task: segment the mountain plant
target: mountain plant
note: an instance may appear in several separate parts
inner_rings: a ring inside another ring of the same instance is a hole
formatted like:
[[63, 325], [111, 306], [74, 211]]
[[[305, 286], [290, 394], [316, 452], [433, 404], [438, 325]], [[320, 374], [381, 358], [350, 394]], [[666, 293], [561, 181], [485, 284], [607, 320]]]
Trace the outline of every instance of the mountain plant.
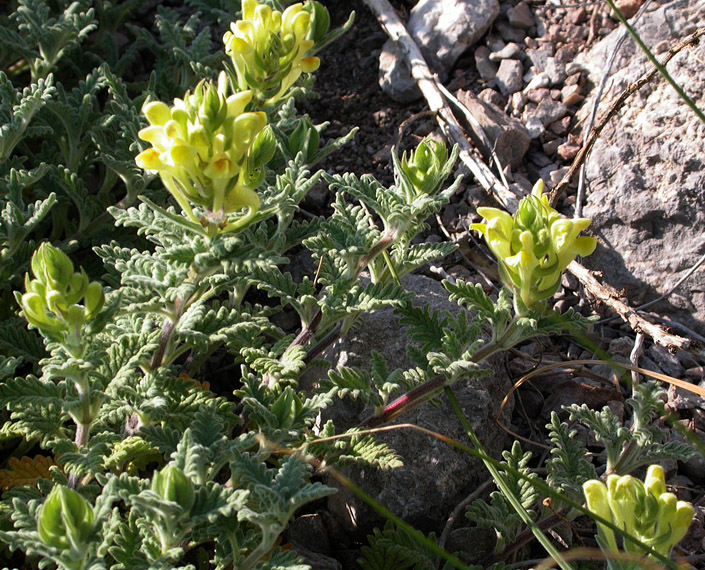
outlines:
[[[450, 298], [468, 309], [454, 316], [411, 305], [402, 277], [452, 252], [455, 245], [418, 240], [457, 189], [461, 179], [447, 185], [458, 152], [429, 138], [403, 154], [392, 153], [394, 183], [386, 187], [370, 175], [330, 174], [313, 167], [355, 135], [326, 139], [325, 127], [296, 111], [297, 99], [311, 94], [312, 76], [326, 55], [320, 51], [353, 23], [331, 30], [327, 8], [314, 0], [287, 6], [243, 0], [237, 17], [233, 1], [189, 1], [199, 12], [184, 19], [177, 10], [138, 2], [18, 0], [15, 11], [0, 18], [0, 319], [0, 447], [10, 459], [1, 474], [0, 535], [7, 564], [19, 568], [101, 569], [306, 568], [297, 553], [280, 540], [294, 514], [335, 492], [321, 482], [314, 467], [353, 464], [386, 469], [401, 464], [395, 452], [358, 428], [379, 426], [444, 391], [451, 399], [453, 384], [487, 374], [482, 361], [533, 336], [582, 330], [587, 321], [572, 311], [560, 316], [546, 305], [569, 261], [594, 250], [594, 238], [578, 236], [590, 221], [565, 219], [548, 205], [540, 182], [514, 215], [489, 208], [479, 210], [486, 223], [475, 225], [498, 258], [504, 289], [492, 299], [478, 285], [445, 282]], [[372, 356], [369, 370], [338, 367], [317, 387], [304, 389], [301, 374], [370, 311], [394, 307], [408, 331], [413, 369], [390, 371], [382, 356]], [[486, 460], [501, 492], [488, 507], [472, 506], [477, 516], [499, 521], [505, 545], [538, 515], [527, 456], [517, 445], [498, 466]], [[596, 475], [564, 425], [554, 421], [552, 435], [558, 450], [550, 463], [548, 484], [567, 496]], [[607, 446], [612, 468], [633, 468], [655, 458], [658, 435], [648, 425], [656, 409], [644, 397], [642, 426]], [[332, 421], [319, 426], [320, 412], [340, 397], [356, 397], [369, 404], [373, 414], [361, 426], [340, 434]], [[315, 186], [332, 193], [330, 216], [304, 215], [302, 203]], [[429, 556], [423, 548], [406, 557], [399, 548], [412, 539], [389, 528], [379, 534], [404, 562]], [[575, 408], [571, 414], [600, 433], [607, 421]], [[211, 25], [228, 28], [215, 50]]]

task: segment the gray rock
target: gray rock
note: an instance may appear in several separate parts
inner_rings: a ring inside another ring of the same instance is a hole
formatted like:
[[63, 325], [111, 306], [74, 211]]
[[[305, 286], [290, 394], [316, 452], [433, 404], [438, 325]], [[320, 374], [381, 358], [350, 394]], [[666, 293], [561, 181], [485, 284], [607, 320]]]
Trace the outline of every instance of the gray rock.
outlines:
[[479, 46], [474, 53], [475, 62], [477, 70], [481, 78], [485, 81], [490, 81], [495, 78], [499, 65], [490, 60], [490, 50], [485, 46]]
[[508, 10], [508, 19], [510, 24], [514, 27], [526, 30], [532, 27], [535, 23], [532, 11], [526, 3], [521, 0], [517, 5]]
[[541, 136], [544, 132], [545, 128], [543, 124], [537, 117], [533, 116], [529, 116], [525, 123], [525, 127], [531, 139], [536, 139]]
[[[377, 501], [424, 532], [439, 528], [455, 505], [488, 476], [481, 462], [444, 444], [436, 439], [412, 430], [400, 428], [377, 436], [397, 451], [404, 461], [404, 467], [386, 471], [350, 466], [341, 469]], [[353, 366], [368, 367], [371, 349], [380, 352], [386, 358], [390, 370], [397, 368], [407, 369], [410, 365], [406, 352], [408, 341], [392, 310], [382, 310], [365, 317], [357, 333], [342, 341], [337, 362]], [[502, 448], [505, 436], [492, 417], [509, 386], [500, 366], [495, 364], [496, 377], [457, 383], [453, 389], [462, 407], [488, 452], [496, 458]], [[350, 534], [362, 537], [383, 520], [352, 493], [343, 489], [329, 498], [328, 506], [334, 517]], [[401, 416], [400, 422], [416, 424], [459, 440], [466, 441], [466, 435], [445, 398], [439, 398], [437, 406], [427, 402]], [[416, 293], [415, 305], [429, 303], [432, 310], [445, 310], [455, 314], [463, 310], [449, 301], [447, 293], [437, 281], [418, 275], [408, 275], [403, 279], [404, 287]], [[344, 427], [357, 425], [369, 413], [352, 407], [335, 407], [329, 412], [341, 431]], [[331, 478], [326, 484], [335, 485], [335, 480]]]
[[[530, 145], [531, 138], [521, 122], [505, 115], [502, 109], [484, 101], [470, 91], [459, 91], [457, 95], [459, 100], [463, 103], [480, 125], [497, 155], [503, 167], [509, 165], [515, 168], [521, 164], [523, 158]], [[484, 147], [479, 133], [475, 133], [474, 139], [480, 148]]]
[[526, 51], [527, 56], [528, 56], [537, 72], [543, 72], [546, 67], [546, 63], [548, 58], [554, 55], [553, 47], [549, 45], [550, 46], [543, 47], [536, 49], [530, 49]]
[[548, 76], [545, 72], [541, 72], [533, 77], [529, 82], [524, 88], [524, 92], [549, 86], [550, 84], [550, 80]]
[[494, 52], [489, 55], [489, 59], [495, 62], [500, 61], [504, 59], [515, 59], [519, 57], [522, 52], [519, 46], [515, 42], [510, 42], [503, 47], [500, 51]]
[[[597, 252], [585, 260], [586, 266], [603, 271], [605, 281], [619, 290], [623, 288], [633, 306], [653, 299], [670, 289], [705, 252], [705, 128], [665, 81], [654, 81], [643, 87], [608, 125], [598, 140], [587, 163], [586, 172], [590, 192], [584, 213], [593, 219], [592, 231], [599, 241]], [[644, 15], [636, 29], [648, 46], [663, 41], [674, 43], [701, 24], [705, 16], [705, 1], [677, 0]], [[705, 271], [698, 270], [675, 293], [652, 308], [657, 312], [682, 323], [701, 334], [705, 334]], [[669, 69], [675, 80], [704, 108], [705, 79], [701, 64], [705, 51], [700, 44], [693, 52], [683, 51], [670, 62]], [[609, 101], [652, 66], [630, 42], [625, 42], [616, 59], [613, 76], [603, 100]], [[591, 50], [584, 62], [595, 80], [616, 42], [616, 36], [611, 34]], [[592, 108], [588, 100], [582, 109]]]
[[544, 99], [539, 104], [536, 110], [532, 112], [532, 115], [540, 121], [545, 126], [561, 119], [568, 113], [567, 107], [562, 103], [548, 99]]
[[500, 21], [495, 24], [495, 27], [504, 41], [509, 42], [514, 42], [519, 43], [523, 42], [526, 36], [526, 30], [514, 27], [505, 21]]
[[[420, 0], [411, 11], [407, 28], [421, 50], [428, 65], [442, 80], [446, 79], [450, 70], [460, 56], [483, 36], [494, 21], [499, 12], [498, 0]], [[394, 47], [392, 42], [388, 41], [384, 46], [380, 55], [380, 87], [392, 98], [401, 102], [410, 102], [420, 97], [420, 93], [411, 79], [409, 70], [403, 62], [403, 56]]]
[[392, 40], [387, 40], [384, 45], [379, 57], [379, 65], [380, 69], [379, 84], [382, 89], [389, 97], [398, 102], [403, 103], [410, 103], [422, 97], [421, 92], [411, 74], [410, 70], [402, 53]]
[[548, 77], [551, 85], [561, 85], [567, 76], [565, 63], [559, 61], [553, 57], [549, 57], [546, 61], [546, 65], [544, 71]]
[[523, 83], [523, 67], [520, 61], [508, 59], [501, 62], [495, 78], [496, 83], [503, 95], [509, 95], [522, 89]]

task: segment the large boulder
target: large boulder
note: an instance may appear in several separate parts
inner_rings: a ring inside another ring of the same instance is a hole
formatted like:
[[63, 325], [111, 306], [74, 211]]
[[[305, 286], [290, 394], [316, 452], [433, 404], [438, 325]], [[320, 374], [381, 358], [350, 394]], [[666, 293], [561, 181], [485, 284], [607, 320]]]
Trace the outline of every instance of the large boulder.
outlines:
[[[342, 471], [387, 508], [421, 530], [439, 530], [454, 507], [468, 494], [490, 476], [480, 461], [428, 435], [407, 429], [398, 429], [376, 436], [396, 450], [404, 463], [403, 467], [386, 471], [348, 467]], [[337, 363], [369, 369], [370, 352], [374, 350], [384, 355], [390, 370], [411, 368], [407, 355], [408, 339], [392, 310], [382, 310], [366, 316], [355, 334], [344, 340], [338, 350]], [[465, 413], [483, 444], [492, 456], [498, 457], [505, 441], [505, 433], [494, 420], [502, 399], [511, 386], [500, 366], [495, 365], [493, 377], [458, 382], [453, 389]], [[348, 533], [363, 538], [373, 527], [382, 525], [385, 521], [352, 493], [343, 489], [329, 499], [329, 508]], [[399, 417], [399, 422], [415, 424], [468, 444], [468, 439], [445, 397], [441, 396], [438, 403], [425, 403]], [[429, 304], [432, 310], [444, 310], [456, 314], [464, 309], [449, 301], [447, 292], [438, 282], [424, 276], [408, 275], [402, 280], [406, 289], [415, 293], [414, 305]], [[371, 412], [342, 403], [330, 412], [339, 431], [356, 425]], [[508, 405], [505, 409], [504, 423], [510, 410]], [[335, 479], [331, 478], [328, 484], [336, 485]]]
[[[460, 56], [485, 34], [499, 13], [498, 0], [420, 0], [411, 11], [407, 29], [421, 50], [428, 65], [442, 80], [446, 79], [452, 67]], [[410, 102], [421, 97], [420, 93], [401, 52], [392, 41], [388, 40], [383, 47], [380, 57], [380, 86], [391, 98], [403, 103]]]
[[[678, 96], [672, 87], [658, 75], [627, 101], [617, 117], [613, 118], [596, 143], [586, 167], [589, 194], [584, 214], [593, 219], [592, 231], [598, 236], [600, 244], [597, 252], [585, 261], [588, 266], [603, 272], [607, 282], [618, 289], [624, 289], [631, 304], [636, 305], [652, 300], [670, 289], [705, 252], [705, 126]], [[646, 44], [663, 53], [702, 23], [705, 16], [705, 0], [678, 0], [665, 3], [658, 9], [643, 15], [636, 28]], [[651, 309], [705, 335], [705, 271], [701, 267], [674, 294]], [[705, 76], [702, 63], [705, 53], [702, 44], [696, 48], [683, 50], [666, 68], [701, 109], [705, 111]], [[615, 61], [612, 77], [603, 99], [602, 108], [652, 66], [630, 38], [622, 47]], [[617, 39], [618, 29], [592, 49], [583, 61], [597, 84]]]

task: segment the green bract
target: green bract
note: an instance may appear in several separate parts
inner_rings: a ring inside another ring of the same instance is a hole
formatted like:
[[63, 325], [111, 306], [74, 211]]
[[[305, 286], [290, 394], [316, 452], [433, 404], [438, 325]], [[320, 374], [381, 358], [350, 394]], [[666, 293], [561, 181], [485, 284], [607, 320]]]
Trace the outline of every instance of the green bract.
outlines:
[[77, 349], [80, 344], [80, 329], [88, 321], [92, 320], [102, 309], [105, 299], [102, 288], [98, 282], [89, 282], [85, 271], [75, 272], [72, 262], [65, 253], [47, 243], [43, 243], [34, 254], [31, 261], [31, 268], [35, 278], [31, 280], [29, 274], [25, 275], [25, 293], [21, 296], [16, 292], [16, 298], [22, 307], [26, 320], [36, 327], [45, 335], [61, 342], [71, 349]]
[[543, 181], [539, 180], [535, 185], [531, 195], [521, 200], [517, 212], [512, 216], [503, 210], [487, 207], [478, 208], [478, 213], [484, 218], [484, 222], [472, 224], [471, 228], [480, 232], [485, 238], [492, 252], [498, 260], [500, 277], [505, 285], [514, 292], [518, 312], [523, 312], [522, 307], [516, 301], [520, 300], [524, 308], [528, 308], [552, 296], [559, 287], [561, 273], [576, 256], [589, 256], [596, 248], [596, 239], [585, 236], [579, 237], [579, 233], [590, 225], [590, 220], [585, 218], [567, 219], [550, 206], [547, 197], [543, 195]]
[[165, 467], [159, 472], [155, 472], [151, 488], [162, 499], [176, 503], [187, 512], [192, 508], [195, 499], [194, 494], [193, 485], [189, 478], [180, 469], [175, 466], [170, 464]]
[[[593, 513], [611, 522], [622, 529], [628, 534], [665, 556], [669, 556], [673, 547], [685, 536], [694, 514], [693, 506], [689, 503], [677, 500], [675, 495], [666, 491], [663, 468], [658, 465], [651, 465], [648, 470], [644, 483], [631, 476], [609, 475], [606, 484], [596, 480], [591, 480], [584, 483], [583, 487], [587, 508]], [[598, 534], [602, 548], [608, 551], [617, 551], [617, 542], [613, 531], [603, 524], [598, 524]], [[623, 540], [623, 547], [625, 551], [639, 554], [645, 552], [642, 548], [628, 540]]]
[[302, 74], [315, 72], [320, 64], [319, 58], [308, 55], [317, 40], [325, 35], [330, 24], [326, 9], [316, 2], [298, 3], [291, 5], [282, 12], [275, 10], [254, 0], [242, 0], [242, 19], [231, 24], [231, 28], [224, 36], [225, 51], [230, 57], [236, 73], [236, 82], [240, 90], [249, 90], [253, 92], [255, 100], [265, 105], [270, 105], [284, 98], [290, 88]]
[[[153, 145], [135, 158], [141, 168], [158, 172], [164, 184], [174, 197], [191, 221], [206, 226], [213, 223], [221, 232], [244, 228], [259, 210], [259, 198], [255, 190], [264, 180], [263, 166], [273, 157], [275, 142], [263, 112], [244, 112], [252, 97], [250, 90], [228, 95], [226, 74], [221, 73], [217, 86], [203, 80], [192, 93], [187, 92], [183, 99], [175, 99], [173, 107], [157, 101], [146, 104], [142, 110], [151, 125], [139, 131], [139, 137]], [[247, 209], [246, 215], [232, 222], [227, 221], [226, 214], [243, 209]], [[207, 209], [207, 219], [202, 221], [192, 210], [193, 204]]]
[[94, 516], [93, 509], [85, 499], [75, 491], [59, 485], [51, 491], [42, 507], [38, 522], [38, 530], [41, 540], [47, 545], [63, 551], [70, 551], [71, 558], [81, 560], [86, 552], [85, 544], [94, 527]]
[[410, 184], [419, 192], [426, 194], [435, 194], [446, 177], [443, 173], [444, 168], [449, 159], [447, 148], [443, 142], [438, 142], [425, 138], [408, 156], [404, 153], [401, 160], [401, 169]]

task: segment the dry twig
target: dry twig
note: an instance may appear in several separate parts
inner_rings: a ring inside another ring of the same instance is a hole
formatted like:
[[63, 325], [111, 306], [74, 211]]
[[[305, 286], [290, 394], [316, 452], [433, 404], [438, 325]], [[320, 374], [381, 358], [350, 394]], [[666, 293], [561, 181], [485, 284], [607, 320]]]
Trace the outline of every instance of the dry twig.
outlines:
[[436, 115], [441, 129], [449, 140], [459, 145], [459, 156], [482, 187], [499, 200], [502, 205], [514, 211], [518, 204], [517, 197], [498, 180], [487, 165], [473, 156], [472, 149], [462, 129], [452, 111], [447, 104], [442, 93], [439, 80], [429, 69], [420, 50], [389, 2], [385, 0], [364, 0], [366, 5], [371, 9], [388, 35], [402, 51], [409, 65], [410, 70], [430, 108]]
[[[653, 79], [658, 73], [658, 69], [654, 67], [637, 80], [631, 83], [610, 106], [590, 133], [589, 137], [575, 158], [567, 173], [551, 192], [549, 200], [551, 205], [555, 205], [572, 180], [592, 149], [597, 139], [608, 122], [619, 110], [630, 96]], [[662, 62], [664, 66], [678, 53], [688, 46], [696, 45], [705, 33], [705, 28], [699, 28], [677, 45], [668, 51]]]

